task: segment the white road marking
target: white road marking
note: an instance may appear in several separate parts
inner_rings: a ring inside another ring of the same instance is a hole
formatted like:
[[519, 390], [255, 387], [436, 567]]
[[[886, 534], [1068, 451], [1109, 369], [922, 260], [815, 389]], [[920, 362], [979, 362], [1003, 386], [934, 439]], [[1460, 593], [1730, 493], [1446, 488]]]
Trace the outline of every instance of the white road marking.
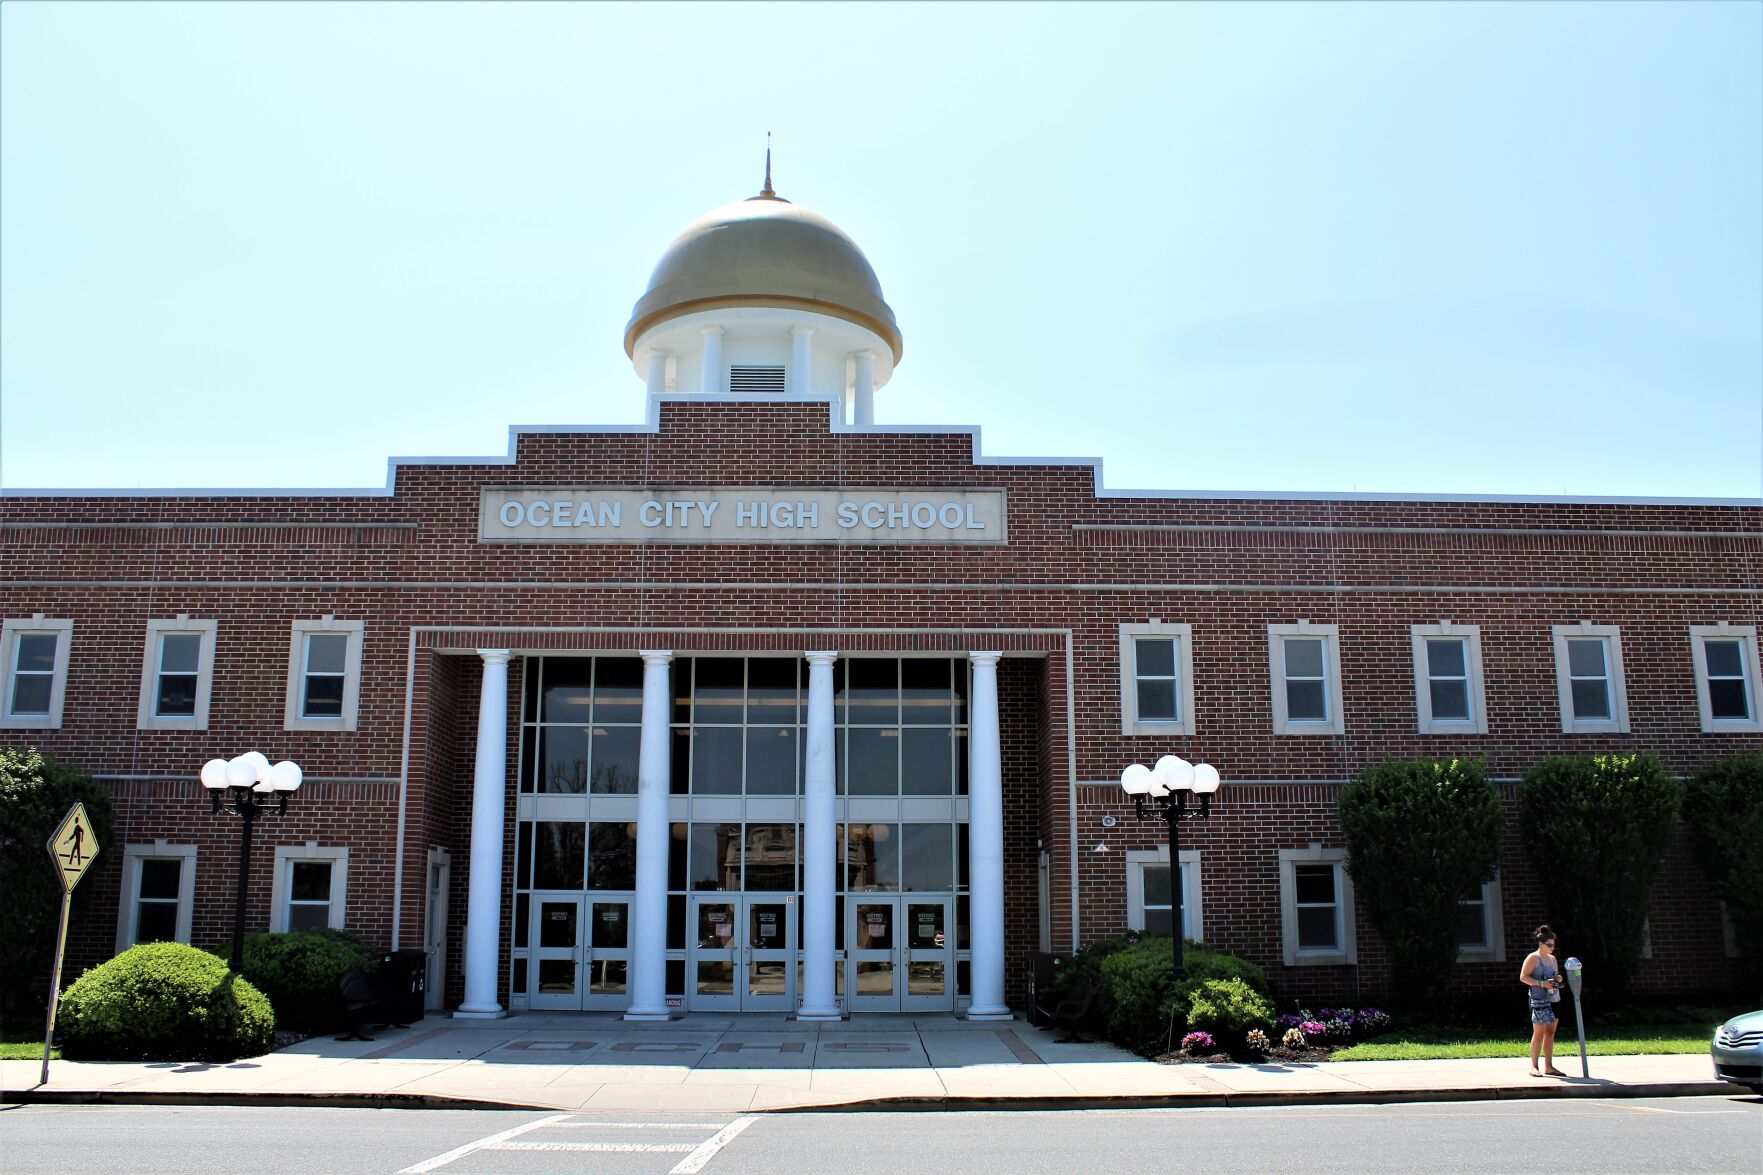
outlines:
[[592, 1129], [633, 1130], [656, 1129], [700, 1129], [717, 1130], [728, 1124], [723, 1122], [608, 1122], [589, 1120], [553, 1123], [553, 1127], [568, 1127]]
[[696, 1149], [692, 1143], [626, 1143], [508, 1141], [486, 1145], [478, 1149], [490, 1151], [541, 1151], [574, 1152], [639, 1153], [656, 1152], [681, 1153], [692, 1152]]
[[397, 1175], [423, 1175], [477, 1151], [511, 1139], [522, 1134], [567, 1120], [569, 1115], [561, 1113], [485, 1137], [401, 1170]]
[[750, 1125], [757, 1120], [757, 1116], [743, 1116], [730, 1123], [696, 1149], [672, 1169], [667, 1175], [694, 1175], [703, 1170], [710, 1160]]
[[1749, 1112], [1741, 1109], [1695, 1110], [1685, 1110], [1661, 1107], [1625, 1104], [1620, 1102], [1610, 1102], [1598, 1101], [1594, 1104], [1638, 1112], [1683, 1115], [1736, 1114]]

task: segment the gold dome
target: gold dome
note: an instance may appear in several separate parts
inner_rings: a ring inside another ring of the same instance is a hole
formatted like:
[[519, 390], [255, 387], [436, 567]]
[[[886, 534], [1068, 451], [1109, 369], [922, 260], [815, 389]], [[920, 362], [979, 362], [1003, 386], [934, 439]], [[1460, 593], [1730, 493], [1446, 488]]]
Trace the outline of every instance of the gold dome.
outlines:
[[672, 242], [653, 271], [646, 293], [636, 304], [625, 334], [625, 350], [633, 356], [636, 340], [653, 326], [691, 313], [728, 306], [801, 308], [859, 324], [887, 342], [897, 363], [903, 351], [902, 337], [871, 265], [852, 239], [822, 215], [768, 193], [715, 209], [692, 223]]

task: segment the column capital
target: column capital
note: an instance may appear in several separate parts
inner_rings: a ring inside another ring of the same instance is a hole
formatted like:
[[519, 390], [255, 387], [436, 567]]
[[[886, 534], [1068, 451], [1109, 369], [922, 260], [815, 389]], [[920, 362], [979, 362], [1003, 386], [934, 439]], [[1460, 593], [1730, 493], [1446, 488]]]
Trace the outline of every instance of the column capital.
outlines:
[[512, 651], [508, 649], [480, 649], [476, 650], [477, 654], [487, 663], [505, 663], [512, 658]]
[[718, 336], [725, 334], [724, 328], [718, 324], [710, 324], [700, 328], [701, 334], [707, 336], [715, 335]]
[[668, 664], [674, 659], [675, 653], [670, 650], [640, 650], [639, 655], [646, 664]]
[[805, 658], [811, 665], [824, 664], [830, 665], [836, 661], [839, 655], [836, 651], [808, 651], [803, 654]]
[[872, 361], [876, 358], [876, 354], [873, 349], [865, 348], [854, 351], [850, 353], [851, 357], [855, 359]]
[[968, 658], [976, 665], [995, 665], [1003, 656], [1002, 652], [996, 651], [969, 651]]
[[792, 337], [807, 337], [814, 335], [814, 328], [809, 326], [801, 325], [795, 325], [791, 327], [791, 333]]

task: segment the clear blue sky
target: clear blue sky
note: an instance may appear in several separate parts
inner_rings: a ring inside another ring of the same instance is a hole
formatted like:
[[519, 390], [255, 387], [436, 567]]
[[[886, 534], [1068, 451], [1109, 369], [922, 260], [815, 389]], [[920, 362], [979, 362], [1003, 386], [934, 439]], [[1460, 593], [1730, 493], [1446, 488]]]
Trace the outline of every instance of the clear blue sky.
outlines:
[[907, 339], [903, 365], [876, 402], [879, 422], [981, 424], [988, 455], [1102, 456], [1110, 487], [1754, 497], [1763, 492], [1763, 12], [1758, 3], [705, 6], [11, 3], [0, 8], [0, 476], [5, 487], [383, 486], [388, 455], [502, 454], [508, 425], [640, 421], [644, 394], [621, 349], [621, 329], [661, 249], [696, 214], [757, 189], [765, 130], [777, 133], [777, 188], [847, 229], [874, 262]]

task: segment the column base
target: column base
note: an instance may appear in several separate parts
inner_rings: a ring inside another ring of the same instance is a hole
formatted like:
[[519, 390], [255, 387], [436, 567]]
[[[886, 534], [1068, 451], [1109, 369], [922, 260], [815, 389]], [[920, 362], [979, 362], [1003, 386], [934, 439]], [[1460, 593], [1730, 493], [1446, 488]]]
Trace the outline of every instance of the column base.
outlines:
[[452, 1013], [452, 1018], [459, 1019], [497, 1019], [506, 1018], [509, 1014], [508, 1010], [499, 1006], [493, 1006], [489, 1008], [476, 1008], [463, 1006]]
[[971, 1007], [961, 1014], [961, 1018], [970, 1021], [980, 1022], [991, 1021], [1009, 1021], [1015, 1019], [1014, 1014], [1007, 1006], [1000, 1005], [992, 1007], [978, 1006]]
[[846, 1012], [836, 1006], [829, 1008], [817, 1008], [805, 1006], [797, 1009], [790, 1018], [795, 1021], [806, 1022], [836, 1022], [845, 1020], [848, 1016]]
[[683, 1018], [683, 1012], [668, 1010], [655, 1011], [632, 1009], [624, 1013], [620, 1018], [625, 1021], [640, 1022], [665, 1022]]

